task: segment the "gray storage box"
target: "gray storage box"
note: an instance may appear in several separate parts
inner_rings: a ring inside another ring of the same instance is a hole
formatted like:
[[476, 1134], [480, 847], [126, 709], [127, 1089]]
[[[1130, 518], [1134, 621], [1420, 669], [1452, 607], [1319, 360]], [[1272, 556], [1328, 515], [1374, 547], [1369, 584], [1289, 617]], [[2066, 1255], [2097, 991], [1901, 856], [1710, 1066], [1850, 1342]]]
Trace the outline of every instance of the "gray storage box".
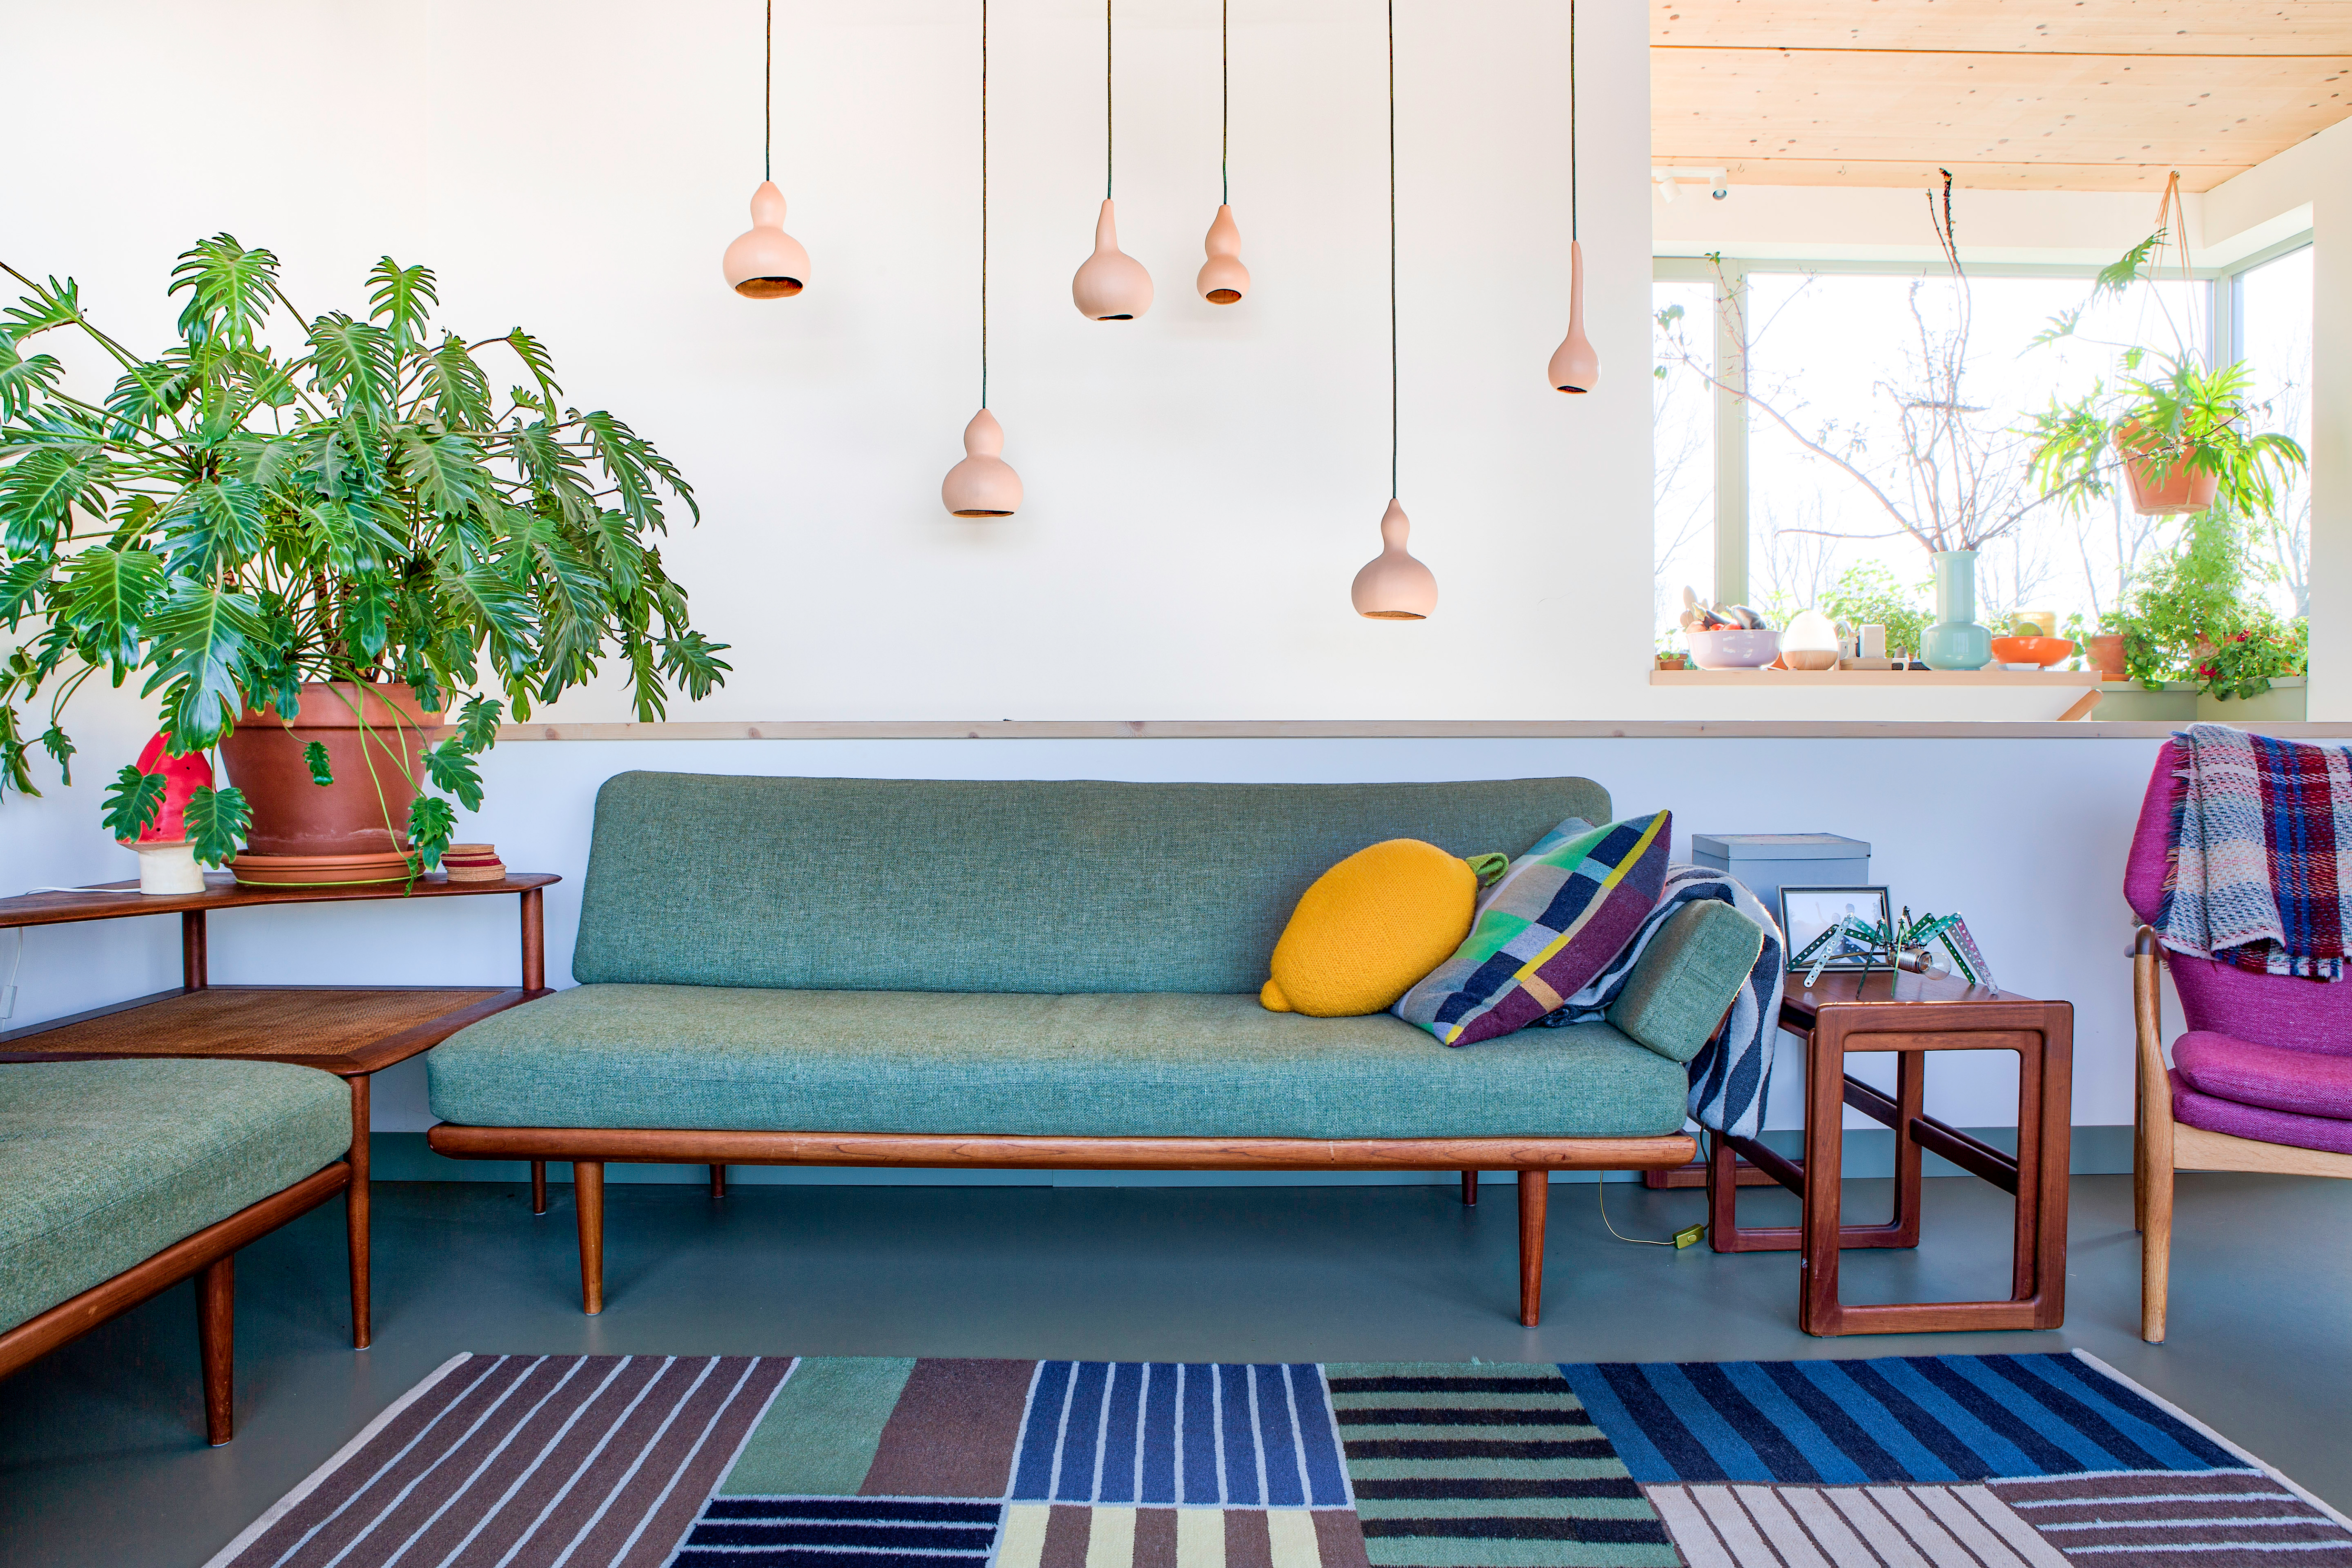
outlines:
[[1870, 885], [1870, 843], [1830, 833], [1702, 833], [1690, 836], [1691, 858], [1695, 863], [1727, 873], [1749, 888], [1777, 921], [1779, 917], [1779, 889], [1782, 886]]

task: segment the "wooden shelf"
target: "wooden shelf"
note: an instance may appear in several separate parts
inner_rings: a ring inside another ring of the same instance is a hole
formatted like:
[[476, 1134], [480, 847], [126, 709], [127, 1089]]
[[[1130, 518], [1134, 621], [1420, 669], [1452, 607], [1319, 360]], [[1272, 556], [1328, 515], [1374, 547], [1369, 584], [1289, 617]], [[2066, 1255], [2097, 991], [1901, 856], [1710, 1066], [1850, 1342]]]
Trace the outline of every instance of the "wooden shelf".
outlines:
[[375, 1072], [425, 1051], [474, 1021], [550, 993], [516, 988], [211, 987], [163, 992], [0, 1034], [0, 1061], [20, 1062], [102, 1058], [206, 1058], [288, 1062], [348, 1076]]
[[1687, 670], [1652, 670], [1649, 684], [1658, 686], [1741, 686], [1848, 688], [1897, 686], [1917, 689], [2006, 686], [2087, 690], [2102, 685], [2098, 672], [2031, 671], [1853, 671], [1833, 670], [1812, 672], [1766, 669]]
[[510, 873], [499, 881], [453, 882], [441, 873], [428, 874], [404, 887], [399, 882], [326, 887], [264, 887], [238, 884], [227, 873], [208, 873], [204, 894], [142, 895], [134, 879], [66, 892], [31, 894], [0, 899], [0, 929], [148, 915], [205, 913], [231, 908], [290, 904], [371, 901], [402, 897], [432, 897], [523, 894], [561, 881], [553, 873]]

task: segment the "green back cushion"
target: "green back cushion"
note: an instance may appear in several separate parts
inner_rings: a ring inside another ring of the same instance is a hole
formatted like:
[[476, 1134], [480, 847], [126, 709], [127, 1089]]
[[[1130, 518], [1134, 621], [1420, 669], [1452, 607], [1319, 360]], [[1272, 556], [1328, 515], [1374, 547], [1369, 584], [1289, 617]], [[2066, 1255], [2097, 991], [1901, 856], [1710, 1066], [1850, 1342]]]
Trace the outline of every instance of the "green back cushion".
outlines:
[[750, 777], [626, 772], [601, 789], [572, 971], [580, 983], [661, 983], [814, 988], [1036, 992], [1255, 992], [1278, 935], [1306, 887], [1339, 859], [1387, 838], [1420, 838], [1459, 854], [1521, 852], [1567, 815], [1607, 821], [1610, 798], [1595, 782], [1573, 778], [1468, 782], [1331, 785], [899, 780]]

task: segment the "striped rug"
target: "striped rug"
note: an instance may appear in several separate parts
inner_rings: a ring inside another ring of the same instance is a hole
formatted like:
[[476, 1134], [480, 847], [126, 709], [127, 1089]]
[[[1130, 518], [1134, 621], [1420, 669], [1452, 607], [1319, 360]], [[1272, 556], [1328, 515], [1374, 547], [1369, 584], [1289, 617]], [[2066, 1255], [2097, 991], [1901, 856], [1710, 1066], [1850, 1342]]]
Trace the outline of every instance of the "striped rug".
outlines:
[[849, 1358], [464, 1355], [445, 1364], [214, 1559], [213, 1568], [2352, 1568], [2352, 1534], [2342, 1517], [2185, 1416], [2082, 1355], [1904, 1358], [1853, 1362], [1630, 1364], [1206, 1364]]

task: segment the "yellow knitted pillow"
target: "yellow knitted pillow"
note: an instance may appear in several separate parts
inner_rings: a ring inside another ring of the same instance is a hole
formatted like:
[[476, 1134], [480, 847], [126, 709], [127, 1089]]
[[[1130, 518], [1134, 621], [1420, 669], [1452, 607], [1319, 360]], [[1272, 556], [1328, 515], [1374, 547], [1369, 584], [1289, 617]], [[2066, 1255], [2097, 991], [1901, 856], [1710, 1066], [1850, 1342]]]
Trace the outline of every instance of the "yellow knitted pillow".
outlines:
[[1381, 842], [1350, 855], [1322, 874], [1303, 894], [1273, 954], [1260, 1001], [1268, 1009], [1326, 1017], [1369, 1015], [1388, 1009], [1416, 982], [1451, 956], [1468, 934], [1481, 878], [1471, 863], [1424, 841], [1402, 839]]

